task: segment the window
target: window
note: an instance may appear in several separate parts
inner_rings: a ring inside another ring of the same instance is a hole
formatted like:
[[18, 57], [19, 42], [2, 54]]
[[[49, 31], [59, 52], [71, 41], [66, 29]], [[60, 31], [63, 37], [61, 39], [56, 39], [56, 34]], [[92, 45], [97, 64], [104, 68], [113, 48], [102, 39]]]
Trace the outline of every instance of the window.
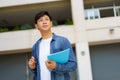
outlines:
[[116, 15], [119, 16], [120, 16], [120, 8], [116, 8]]
[[99, 10], [97, 9], [88, 9], [90, 10], [85, 10], [85, 19], [89, 19], [87, 20], [92, 19], [96, 19], [100, 18]]
[[114, 12], [112, 7], [111, 9], [101, 9], [100, 12], [101, 16], [99, 17], [103, 18], [106, 17], [110, 17], [114, 16]]

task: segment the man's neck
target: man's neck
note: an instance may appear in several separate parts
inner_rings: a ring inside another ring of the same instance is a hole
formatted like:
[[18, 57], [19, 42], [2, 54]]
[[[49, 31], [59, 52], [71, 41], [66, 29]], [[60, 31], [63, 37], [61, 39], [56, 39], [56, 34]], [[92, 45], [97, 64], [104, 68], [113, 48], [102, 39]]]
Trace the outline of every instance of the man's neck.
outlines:
[[47, 39], [51, 37], [52, 37], [52, 32], [44, 32], [46, 33], [41, 33], [43, 39]]

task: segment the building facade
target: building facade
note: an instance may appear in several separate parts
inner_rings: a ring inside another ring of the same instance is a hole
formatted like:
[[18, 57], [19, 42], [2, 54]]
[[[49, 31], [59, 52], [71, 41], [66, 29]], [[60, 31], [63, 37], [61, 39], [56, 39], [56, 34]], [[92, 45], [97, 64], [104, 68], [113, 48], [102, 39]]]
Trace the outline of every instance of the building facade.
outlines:
[[[48, 10], [49, 12], [57, 23], [57, 25], [53, 26], [52, 31], [57, 34], [67, 37], [70, 41], [73, 46], [77, 60], [78, 67], [76, 71], [72, 73], [71, 74], [72, 79], [70, 80], [119, 80], [120, 78], [120, 71], [119, 69], [120, 65], [119, 61], [120, 61], [120, 11], [120, 1], [118, 0], [27, 0], [21, 1], [15, 0], [9, 1], [11, 0], [1, 0], [0, 5], [0, 27], [8, 27], [10, 31], [11, 30], [13, 29], [13, 26], [21, 25], [26, 24], [26, 23], [31, 25], [34, 26], [34, 15], [38, 12], [42, 10]], [[32, 46], [35, 42], [35, 41], [39, 39], [40, 35], [38, 31], [35, 29], [31, 29], [29, 30], [24, 30], [14, 31], [4, 32], [0, 33], [0, 75], [0, 80], [32, 80], [33, 74], [29, 71], [27, 63], [30, 56]]]

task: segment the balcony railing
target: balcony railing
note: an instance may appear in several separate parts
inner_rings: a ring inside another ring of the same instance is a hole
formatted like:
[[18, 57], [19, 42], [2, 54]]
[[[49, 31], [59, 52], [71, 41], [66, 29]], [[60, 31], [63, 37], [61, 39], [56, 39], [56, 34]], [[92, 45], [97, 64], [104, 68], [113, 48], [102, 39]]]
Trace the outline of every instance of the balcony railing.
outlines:
[[107, 7], [99, 8], [85, 9], [85, 18], [86, 20], [97, 19], [108, 17], [113, 17], [120, 16], [120, 6], [113, 6], [111, 7]]

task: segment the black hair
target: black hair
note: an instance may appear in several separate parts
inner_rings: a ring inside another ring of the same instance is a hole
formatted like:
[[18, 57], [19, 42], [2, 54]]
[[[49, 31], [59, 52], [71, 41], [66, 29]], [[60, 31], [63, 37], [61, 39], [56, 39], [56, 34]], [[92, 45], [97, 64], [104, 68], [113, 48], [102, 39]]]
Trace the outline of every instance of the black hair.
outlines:
[[36, 24], [37, 22], [37, 20], [41, 17], [45, 15], [47, 15], [50, 19], [52, 22], [52, 17], [50, 15], [47, 11], [42, 11], [36, 14], [34, 19]]

